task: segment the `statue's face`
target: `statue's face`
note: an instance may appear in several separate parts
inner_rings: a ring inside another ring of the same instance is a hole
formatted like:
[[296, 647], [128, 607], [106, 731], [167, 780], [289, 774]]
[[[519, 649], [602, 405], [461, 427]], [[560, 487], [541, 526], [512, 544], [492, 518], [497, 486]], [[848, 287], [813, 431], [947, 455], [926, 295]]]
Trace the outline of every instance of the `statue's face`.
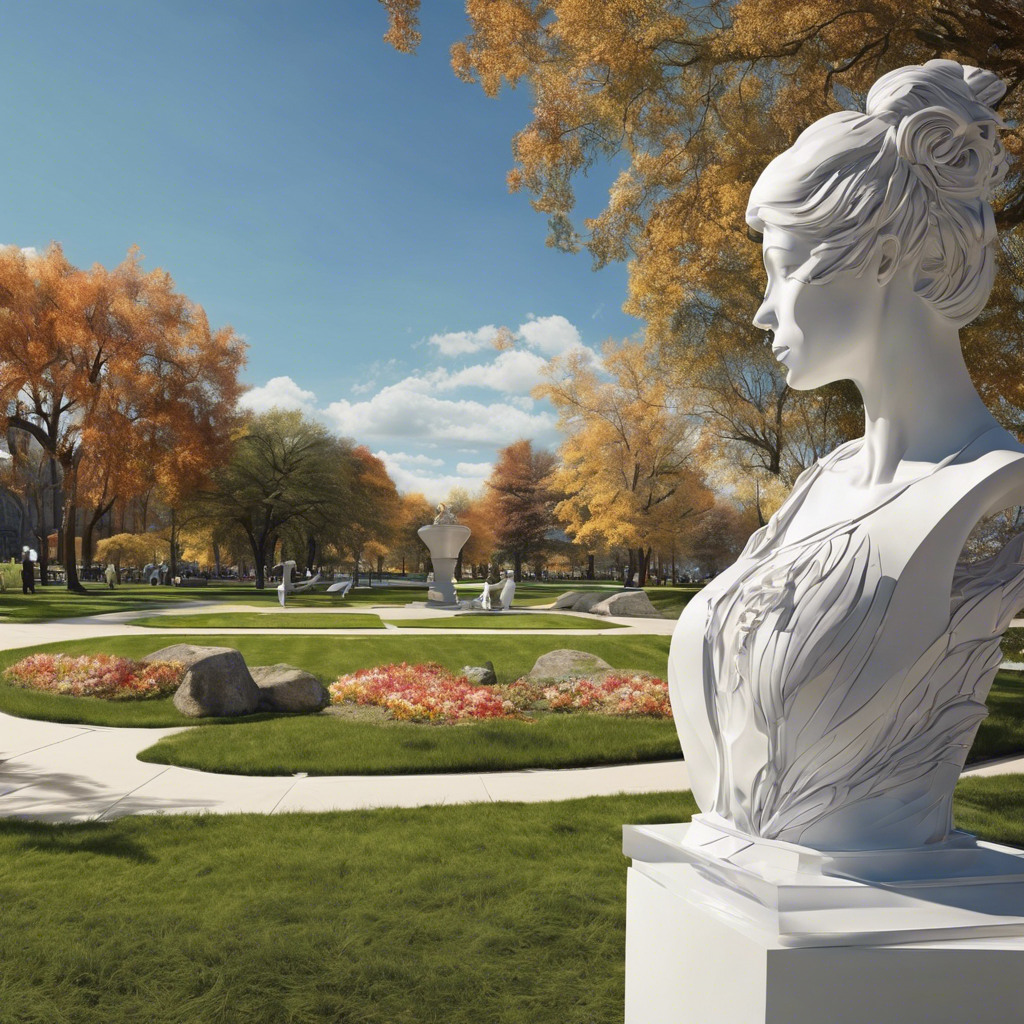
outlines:
[[798, 390], [810, 390], [841, 379], [865, 380], [878, 349], [884, 288], [870, 268], [860, 276], [850, 272], [839, 274], [826, 283], [806, 283], [793, 277], [794, 272], [810, 258], [813, 244], [785, 230], [766, 225], [763, 240], [763, 255], [768, 281], [764, 299], [753, 320], [754, 325], [773, 333], [772, 352], [785, 367], [787, 384]]

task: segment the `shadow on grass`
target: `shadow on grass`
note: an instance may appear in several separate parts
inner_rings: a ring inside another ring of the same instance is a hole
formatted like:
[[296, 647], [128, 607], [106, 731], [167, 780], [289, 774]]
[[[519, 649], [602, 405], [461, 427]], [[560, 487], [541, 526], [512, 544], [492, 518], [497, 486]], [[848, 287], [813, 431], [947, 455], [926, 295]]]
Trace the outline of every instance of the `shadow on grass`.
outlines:
[[57, 855], [93, 854], [127, 860], [137, 864], [154, 864], [157, 860], [140, 844], [129, 837], [117, 833], [111, 829], [108, 822], [91, 822], [60, 824], [5, 819], [0, 821], [0, 837], [18, 842], [15, 849]]

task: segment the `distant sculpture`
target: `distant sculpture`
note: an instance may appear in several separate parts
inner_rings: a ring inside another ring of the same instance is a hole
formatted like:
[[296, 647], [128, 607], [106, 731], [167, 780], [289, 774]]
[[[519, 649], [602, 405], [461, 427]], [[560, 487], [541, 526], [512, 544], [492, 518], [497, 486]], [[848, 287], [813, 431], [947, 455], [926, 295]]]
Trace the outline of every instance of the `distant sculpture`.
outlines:
[[435, 507], [436, 514], [433, 521], [433, 525], [457, 525], [457, 519], [453, 511], [442, 501]]
[[853, 379], [865, 401], [865, 434], [810, 466], [771, 521], [752, 536], [737, 562], [705, 587], [684, 609], [673, 636], [669, 669], [671, 701], [693, 791], [707, 824], [755, 838], [786, 841], [825, 851], [925, 848], [950, 836], [952, 792], [985, 711], [985, 699], [1000, 660], [1000, 636], [1024, 602], [1024, 535], [997, 555], [976, 565], [957, 565], [964, 542], [979, 518], [1024, 501], [1024, 447], [997, 423], [973, 387], [960, 350], [958, 330], [977, 316], [987, 301], [995, 273], [996, 228], [989, 198], [1007, 171], [995, 105], [1006, 88], [993, 74], [946, 59], [887, 73], [869, 90], [866, 113], [841, 111], [817, 121], [765, 169], [751, 192], [746, 221], [762, 238], [769, 286], [753, 323], [772, 334], [772, 348], [791, 387], [805, 391], [842, 379]]
[[282, 576], [282, 582], [277, 588], [278, 597], [281, 607], [285, 607], [287, 594], [300, 593], [309, 590], [320, 581], [320, 572], [312, 578], [298, 584], [293, 582], [293, 575], [296, 569], [296, 562], [292, 560], [287, 560], [274, 567], [275, 571], [281, 570]]
[[504, 581], [499, 581], [493, 584], [485, 582], [480, 596], [469, 602], [461, 602], [461, 606], [468, 609], [481, 610], [492, 610], [492, 595], [500, 590], [499, 598], [499, 610], [508, 611], [511, 606], [515, 591], [515, 580], [510, 574]]
[[115, 566], [110, 562], [105, 569], [104, 576], [109, 589], [113, 590], [115, 587], [116, 577], [117, 575]]

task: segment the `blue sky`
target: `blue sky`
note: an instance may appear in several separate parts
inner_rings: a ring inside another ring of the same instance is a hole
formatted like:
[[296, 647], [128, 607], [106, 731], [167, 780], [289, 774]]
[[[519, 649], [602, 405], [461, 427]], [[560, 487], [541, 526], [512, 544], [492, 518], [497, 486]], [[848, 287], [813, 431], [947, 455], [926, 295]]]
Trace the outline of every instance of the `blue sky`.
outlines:
[[[491, 100], [451, 74], [447, 48], [467, 30], [459, 0], [425, 2], [422, 45], [416, 56], [399, 55], [383, 42], [385, 13], [375, 0], [328, 2], [78, 2], [35, 0], [1, 8], [0, 67], [6, 80], [0, 122], [8, 156], [0, 206], [0, 243], [42, 248], [55, 239], [77, 265], [115, 264], [137, 243], [148, 266], [167, 269], [181, 291], [204, 306], [214, 328], [229, 322], [249, 343], [250, 405], [299, 405], [384, 456], [399, 486], [439, 497], [456, 481], [475, 488], [487, 473], [497, 447], [527, 435], [548, 446], [558, 443], [550, 408], [528, 398], [542, 361], [576, 343], [596, 349], [607, 337], [624, 338], [641, 325], [621, 312], [627, 278], [621, 265], [594, 273], [588, 255], [566, 256], [545, 247], [546, 219], [505, 187], [512, 135], [529, 121], [530, 96], [522, 89]], [[600, 211], [612, 173], [600, 167], [580, 187], [580, 217]], [[489, 345], [490, 329], [501, 324], [520, 333], [518, 349], [501, 355]]]

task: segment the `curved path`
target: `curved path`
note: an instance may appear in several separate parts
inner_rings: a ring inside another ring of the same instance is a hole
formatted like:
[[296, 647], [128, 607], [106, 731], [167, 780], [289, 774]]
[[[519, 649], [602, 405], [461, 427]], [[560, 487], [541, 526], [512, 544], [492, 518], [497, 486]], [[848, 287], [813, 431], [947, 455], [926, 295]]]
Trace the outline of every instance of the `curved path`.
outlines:
[[[388, 776], [260, 777], [215, 774], [139, 761], [135, 755], [165, 736], [190, 728], [140, 729], [71, 725], [23, 719], [0, 713], [0, 816], [53, 822], [109, 819], [134, 813], [278, 813], [510, 801], [533, 802], [625, 793], [666, 792], [688, 789], [688, 777], [683, 760], [593, 768], [480, 773]], [[94, 636], [164, 632], [130, 626], [130, 618], [154, 612], [146, 611], [45, 624], [5, 624], [0, 631], [0, 649]], [[1008, 758], [976, 766], [964, 773], [983, 775], [1024, 771], [1024, 758]], [[672, 620], [614, 620], [629, 625], [629, 632], [671, 633]], [[211, 633], [296, 633], [302, 630], [220, 630]], [[367, 631], [317, 631], [367, 635]], [[554, 636], [563, 635], [563, 631], [544, 631]]]

